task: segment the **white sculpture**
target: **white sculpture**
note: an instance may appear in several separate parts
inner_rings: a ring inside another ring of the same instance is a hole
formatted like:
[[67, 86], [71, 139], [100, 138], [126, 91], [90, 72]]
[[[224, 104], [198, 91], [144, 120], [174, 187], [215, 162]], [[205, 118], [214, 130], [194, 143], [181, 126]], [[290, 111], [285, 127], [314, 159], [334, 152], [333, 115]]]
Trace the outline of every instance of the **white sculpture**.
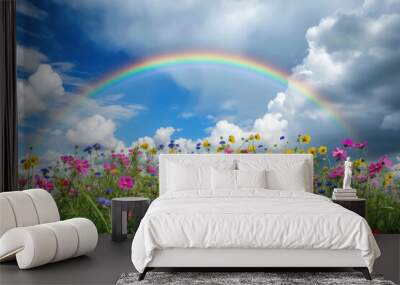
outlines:
[[344, 163], [344, 174], [343, 185], [343, 189], [352, 189], [351, 187], [352, 169], [352, 162], [350, 161], [350, 157], [347, 157], [346, 161]]

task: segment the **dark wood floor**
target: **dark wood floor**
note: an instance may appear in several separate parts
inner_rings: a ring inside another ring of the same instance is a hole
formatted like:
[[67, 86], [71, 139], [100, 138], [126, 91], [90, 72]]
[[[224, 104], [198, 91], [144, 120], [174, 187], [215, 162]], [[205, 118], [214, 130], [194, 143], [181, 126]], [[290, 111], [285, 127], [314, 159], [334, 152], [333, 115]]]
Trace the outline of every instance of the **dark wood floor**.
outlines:
[[122, 273], [134, 271], [130, 256], [132, 238], [120, 243], [112, 242], [109, 235], [101, 235], [96, 250], [87, 256], [83, 256], [27, 270], [19, 270], [16, 262], [9, 262], [0, 264], [0, 285], [23, 284], [103, 284], [115, 284]]
[[[83, 256], [76, 258], [59, 262], [28, 270], [19, 270], [16, 262], [0, 263], [0, 285], [29, 284], [91, 284], [115, 284], [122, 273], [135, 271], [130, 259], [132, 236], [122, 243], [112, 242], [109, 235], [101, 235], [96, 250], [87, 256]], [[377, 260], [374, 268], [374, 272], [383, 274], [386, 279], [392, 280], [397, 284], [400, 280], [400, 242], [399, 235], [378, 235], [376, 239], [383, 255]], [[306, 269], [295, 269], [282, 269], [282, 271], [348, 271], [350, 269], [341, 269], [337, 268], [325, 269], [310, 268]], [[274, 268], [269, 271], [281, 271]]]

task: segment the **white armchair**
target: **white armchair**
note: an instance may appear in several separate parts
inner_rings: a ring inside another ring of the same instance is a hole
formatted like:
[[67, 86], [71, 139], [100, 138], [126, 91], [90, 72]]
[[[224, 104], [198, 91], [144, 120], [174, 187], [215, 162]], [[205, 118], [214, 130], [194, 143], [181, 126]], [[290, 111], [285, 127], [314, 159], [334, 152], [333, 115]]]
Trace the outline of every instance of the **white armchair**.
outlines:
[[20, 269], [26, 269], [78, 256], [83, 255], [95, 249], [98, 241], [98, 234], [95, 225], [90, 220], [83, 218], [77, 218], [61, 221], [56, 203], [52, 197], [47, 191], [40, 189], [30, 189], [30, 190], [7, 192], [0, 193], [0, 262], [16, 258], [18, 265]]

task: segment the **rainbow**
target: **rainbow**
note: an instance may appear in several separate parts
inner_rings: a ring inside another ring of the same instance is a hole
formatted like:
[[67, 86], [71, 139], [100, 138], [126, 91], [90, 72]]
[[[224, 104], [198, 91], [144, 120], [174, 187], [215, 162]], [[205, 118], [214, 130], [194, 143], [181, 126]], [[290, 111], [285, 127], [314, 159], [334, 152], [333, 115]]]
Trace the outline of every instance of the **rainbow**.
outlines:
[[185, 65], [202, 64], [210, 64], [240, 69], [257, 74], [281, 84], [285, 86], [289, 86], [319, 107], [327, 111], [336, 122], [352, 136], [356, 137], [355, 133], [349, 125], [345, 121], [337, 110], [328, 100], [317, 93], [313, 88], [294, 78], [290, 77], [290, 75], [266, 63], [257, 61], [253, 59], [241, 56], [224, 53], [206, 52], [182, 52], [162, 55], [149, 58], [142, 61], [131, 64], [119, 69], [93, 84], [83, 90], [84, 96], [96, 96], [102, 93], [111, 87], [129, 78], [135, 77], [139, 75], [170, 67]]

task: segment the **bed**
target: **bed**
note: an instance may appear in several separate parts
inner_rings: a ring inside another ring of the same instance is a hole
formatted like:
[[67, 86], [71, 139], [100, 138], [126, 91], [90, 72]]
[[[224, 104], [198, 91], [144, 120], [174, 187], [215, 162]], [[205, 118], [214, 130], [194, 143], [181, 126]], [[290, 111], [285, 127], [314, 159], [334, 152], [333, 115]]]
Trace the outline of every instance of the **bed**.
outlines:
[[313, 194], [313, 155], [303, 154], [161, 154], [159, 158], [159, 181], [160, 197], [154, 200], [139, 226], [132, 244], [132, 261], [136, 269], [141, 273], [138, 279], [143, 279], [147, 271], [155, 268], [212, 267], [248, 268], [293, 267], [351, 267], [363, 272], [364, 276], [369, 280], [375, 259], [379, 257], [380, 252], [370, 228], [364, 218], [334, 203], [329, 199], [320, 195]]

